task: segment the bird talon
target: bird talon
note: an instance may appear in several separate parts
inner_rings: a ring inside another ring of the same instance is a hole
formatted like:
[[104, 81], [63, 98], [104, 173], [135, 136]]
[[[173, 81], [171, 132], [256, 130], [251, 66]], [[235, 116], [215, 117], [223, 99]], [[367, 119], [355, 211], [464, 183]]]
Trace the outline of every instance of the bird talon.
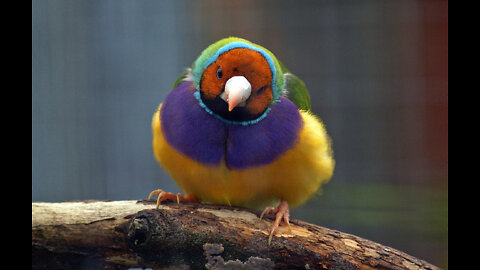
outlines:
[[184, 196], [180, 193], [174, 194], [170, 192], [166, 192], [160, 189], [158, 189], [151, 192], [148, 197], [149, 201], [153, 195], [157, 195], [156, 207], [158, 210], [160, 203], [166, 200], [178, 201], [177, 202], [178, 205], [181, 202], [199, 202], [201, 201], [194, 196], [195, 195], [188, 194]]
[[163, 192], [163, 190], [159, 189], [155, 190], [153, 190], [149, 195], [147, 200], [150, 200], [153, 195], [157, 195], [157, 196]]
[[163, 199], [162, 198], [165, 193], [165, 192], [162, 191], [158, 196], [157, 199], [156, 205], [156, 209], [159, 209], [159, 204], [160, 206], [161, 201], [165, 200]]
[[262, 212], [260, 216], [260, 220], [262, 220], [264, 215], [268, 214], [273, 213], [274, 208], [273, 208], [269, 206], [267, 206], [263, 212]]
[[270, 246], [272, 238], [280, 224], [282, 220], [286, 223], [289, 229], [290, 232], [292, 230], [291, 229], [289, 221], [289, 209], [288, 204], [286, 201], [282, 201], [276, 208], [273, 208], [269, 206], [263, 211], [260, 217], [261, 220], [265, 214], [274, 213], [275, 215], [275, 219], [270, 229], [270, 232], [268, 240], [268, 246]]
[[271, 244], [271, 242], [274, 231], [272, 230], [270, 233], [268, 240], [268, 246], [272, 245]]

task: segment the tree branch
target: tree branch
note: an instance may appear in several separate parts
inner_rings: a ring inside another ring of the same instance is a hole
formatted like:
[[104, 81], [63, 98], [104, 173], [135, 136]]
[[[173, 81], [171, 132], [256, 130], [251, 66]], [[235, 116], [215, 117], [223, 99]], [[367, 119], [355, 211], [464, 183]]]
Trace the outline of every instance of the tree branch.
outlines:
[[168, 202], [156, 209], [153, 201], [83, 201], [79, 202], [45, 203], [32, 203], [32, 269], [122, 269], [133, 268], [172, 269], [222, 269], [228, 266], [238, 269], [419, 269], [440, 269], [435, 266], [399, 251], [359, 237], [296, 220], [291, 218], [291, 231], [285, 226], [280, 227], [270, 246], [267, 245], [269, 227], [273, 217], [267, 217], [262, 220], [258, 218], [259, 212], [249, 209], [216, 205]]

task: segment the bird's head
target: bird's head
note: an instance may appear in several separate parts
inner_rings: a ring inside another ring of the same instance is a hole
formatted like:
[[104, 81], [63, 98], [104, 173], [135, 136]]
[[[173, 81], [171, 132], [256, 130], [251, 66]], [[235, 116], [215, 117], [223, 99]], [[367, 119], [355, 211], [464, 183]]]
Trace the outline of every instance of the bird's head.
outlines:
[[278, 100], [284, 85], [284, 77], [277, 59], [269, 50], [243, 39], [231, 37], [216, 42], [203, 51], [192, 67], [193, 81], [199, 94], [200, 101], [213, 113], [228, 121], [241, 122], [251, 121], [260, 118], [267, 113], [270, 105]]

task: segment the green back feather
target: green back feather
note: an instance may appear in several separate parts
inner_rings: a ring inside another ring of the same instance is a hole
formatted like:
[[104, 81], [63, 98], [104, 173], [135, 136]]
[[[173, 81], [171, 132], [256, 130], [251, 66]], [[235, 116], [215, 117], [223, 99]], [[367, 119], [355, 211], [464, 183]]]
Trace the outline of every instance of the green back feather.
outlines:
[[309, 111], [311, 110], [311, 102], [309, 93], [303, 81], [295, 75], [290, 72], [282, 62], [278, 60], [279, 63], [282, 70], [283, 74], [285, 74], [285, 87], [288, 92], [287, 98], [293, 102], [299, 109]]
[[291, 100], [299, 109], [309, 111], [311, 110], [311, 102], [309, 93], [303, 81], [293, 74], [289, 73], [285, 74], [286, 84], [286, 89], [288, 90], [288, 94], [287, 98]]
[[187, 76], [188, 72], [188, 70], [185, 70], [176, 80], [171, 90], [175, 89], [177, 87], [181, 84], [183, 79]]

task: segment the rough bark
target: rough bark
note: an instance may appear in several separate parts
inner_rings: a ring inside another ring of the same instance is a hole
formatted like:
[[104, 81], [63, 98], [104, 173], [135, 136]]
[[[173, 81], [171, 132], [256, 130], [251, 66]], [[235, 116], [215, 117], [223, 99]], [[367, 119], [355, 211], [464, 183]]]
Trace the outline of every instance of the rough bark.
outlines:
[[291, 230], [284, 226], [280, 228], [269, 247], [267, 243], [269, 227], [273, 217], [267, 217], [262, 220], [258, 218], [259, 212], [248, 209], [216, 205], [168, 202], [156, 209], [153, 201], [83, 201], [79, 202], [47, 203], [32, 203], [32, 269], [120, 269], [137, 268], [170, 269], [273, 269], [440, 269], [435, 266], [394, 249], [353, 235], [291, 219]]

